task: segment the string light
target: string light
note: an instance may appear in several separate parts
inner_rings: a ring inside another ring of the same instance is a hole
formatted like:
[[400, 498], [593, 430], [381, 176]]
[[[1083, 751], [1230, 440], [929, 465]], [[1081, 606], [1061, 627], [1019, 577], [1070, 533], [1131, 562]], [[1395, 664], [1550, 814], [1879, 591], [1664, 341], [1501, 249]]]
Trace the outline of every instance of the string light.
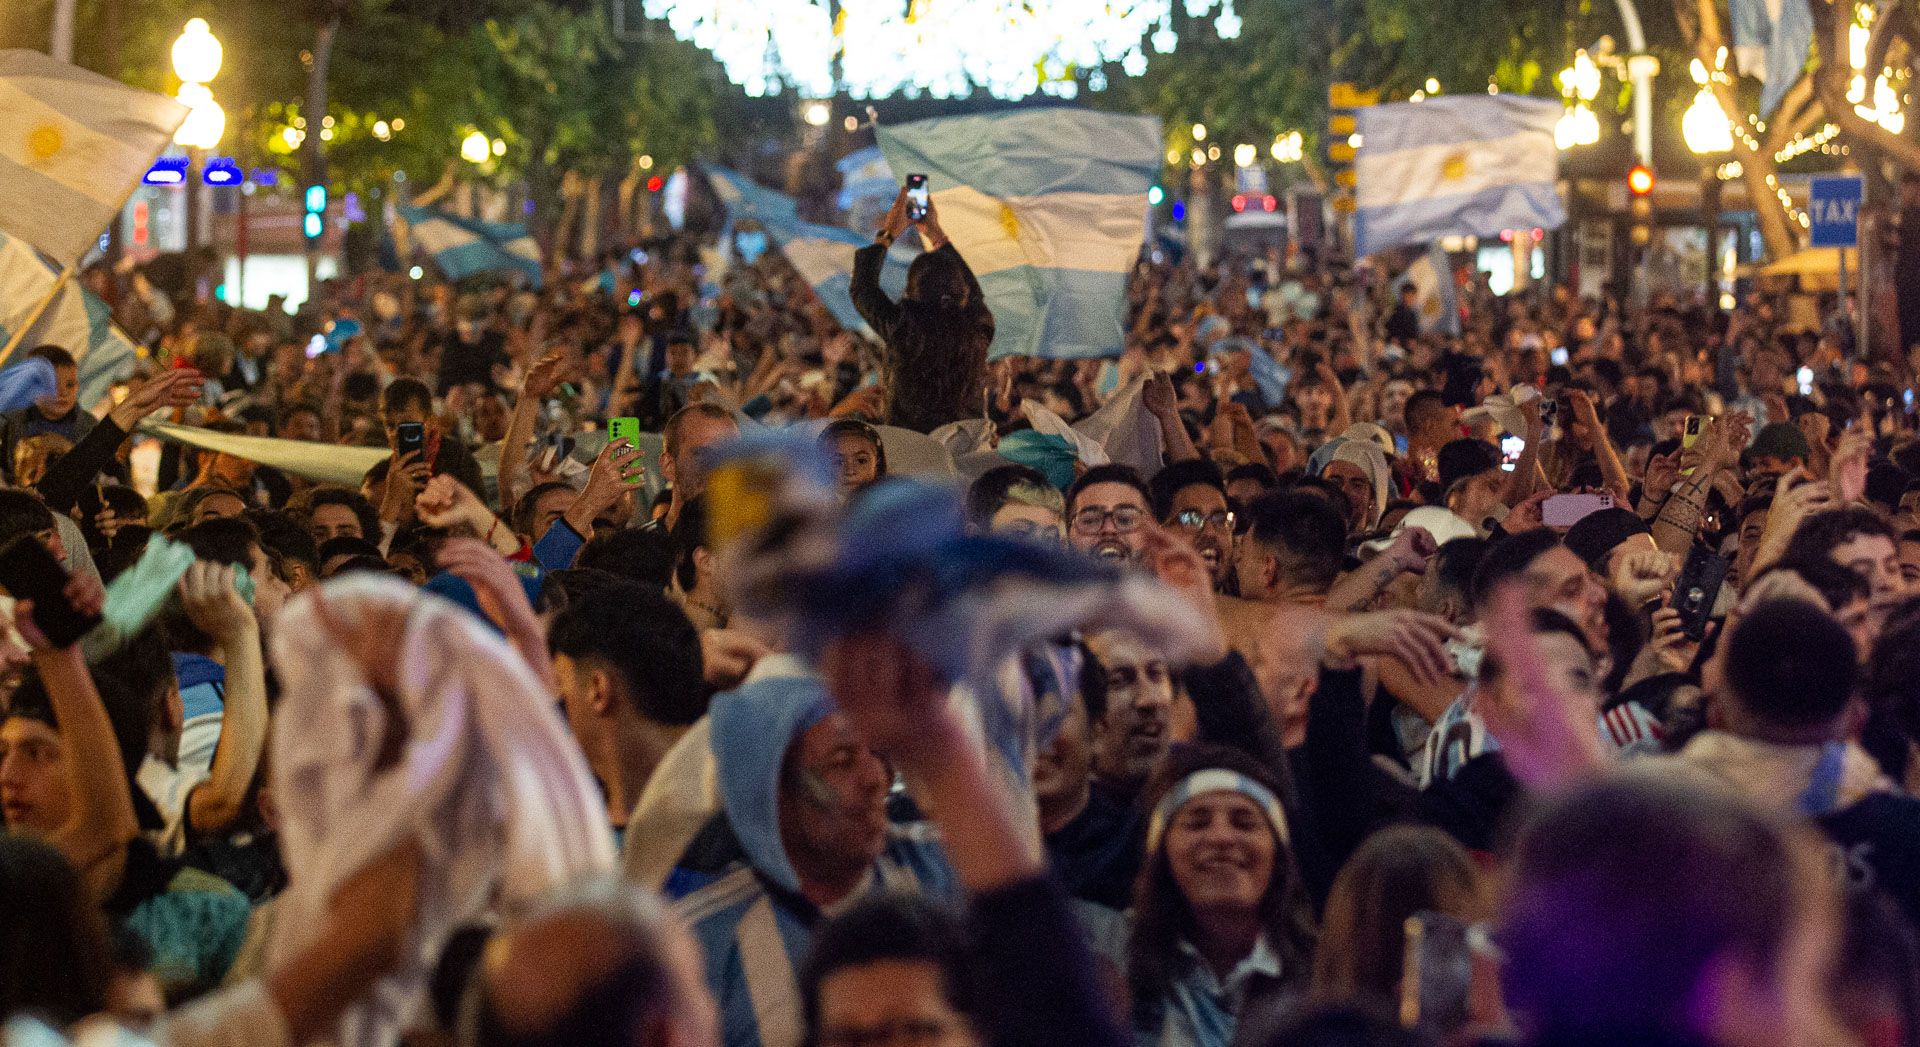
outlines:
[[[1181, 40], [1172, 23], [1174, 0], [1145, 0], [1121, 6], [1106, 0], [938, 0], [842, 0], [836, 16], [818, 0], [644, 0], [645, 15], [664, 20], [678, 37], [713, 53], [734, 83], [754, 97], [794, 89], [808, 97], [830, 97], [843, 90], [856, 98], [927, 94], [937, 98], [962, 97], [979, 89], [1004, 100], [1040, 93], [1069, 99], [1079, 92], [1081, 72], [1095, 90], [1093, 74], [1109, 63], [1118, 63], [1127, 77], [1144, 74], [1149, 53], [1172, 54]], [[1177, 0], [1190, 20], [1212, 16], [1211, 31], [1221, 39], [1235, 39], [1244, 27], [1233, 0]]]

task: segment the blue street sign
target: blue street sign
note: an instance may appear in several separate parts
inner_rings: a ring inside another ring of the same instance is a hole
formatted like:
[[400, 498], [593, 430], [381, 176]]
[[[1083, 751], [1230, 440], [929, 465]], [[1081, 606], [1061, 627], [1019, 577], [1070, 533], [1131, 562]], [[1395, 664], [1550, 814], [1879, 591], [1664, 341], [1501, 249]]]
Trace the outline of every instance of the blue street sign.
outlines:
[[1863, 193], [1863, 182], [1860, 176], [1835, 176], [1811, 178], [1809, 204], [1811, 247], [1853, 248], [1858, 246], [1858, 222]]

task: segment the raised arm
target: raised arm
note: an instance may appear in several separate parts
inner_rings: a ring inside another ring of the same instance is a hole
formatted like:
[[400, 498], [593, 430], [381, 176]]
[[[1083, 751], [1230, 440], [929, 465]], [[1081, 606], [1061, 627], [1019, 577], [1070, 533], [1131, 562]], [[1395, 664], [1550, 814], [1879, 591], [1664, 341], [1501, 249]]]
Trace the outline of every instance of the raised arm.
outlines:
[[197, 560], [178, 584], [182, 602], [190, 621], [216, 641], [225, 671], [225, 695], [219, 742], [207, 777], [187, 794], [187, 826], [195, 838], [219, 835], [229, 828], [244, 810], [246, 798], [265, 749], [269, 720], [264, 663], [257, 619], [235, 588], [235, 570], [231, 567]]
[[[31, 650], [33, 662], [46, 689], [52, 712], [58, 723], [73, 803], [66, 823], [52, 833], [50, 842], [63, 853], [81, 874], [95, 903], [105, 900], [118, 888], [125, 866], [126, 845], [138, 835], [129, 782], [114, 731], [78, 644], [56, 649], [34, 622], [32, 600], [16, 603], [14, 624]], [[104, 602], [104, 592], [96, 578], [78, 574], [69, 580], [65, 597], [84, 612], [98, 613]]]
[[544, 355], [529, 368], [502, 443], [497, 474], [499, 502], [503, 512], [511, 515], [518, 500], [526, 490], [525, 479], [528, 449], [534, 437], [541, 407], [558, 383], [559, 371], [565, 359], [564, 354], [556, 351]]
[[157, 374], [133, 390], [79, 441], [72, 450], [50, 466], [36, 487], [54, 513], [70, 512], [102, 469], [112, 460], [121, 445], [141, 420], [156, 410], [185, 406], [198, 401], [201, 395], [203, 379], [199, 372], [189, 369], [173, 369]]
[[1588, 427], [1593, 434], [1595, 455], [1606, 486], [1613, 494], [1618, 505], [1628, 505], [1631, 486], [1631, 480], [1611, 441], [1605, 426], [1601, 423], [1593, 400], [1585, 390], [1573, 389], [1568, 392], [1570, 404], [1577, 420]]
[[857, 311], [884, 340], [898, 323], [901, 307], [880, 287], [880, 278], [888, 251], [897, 237], [907, 228], [906, 211], [906, 194], [904, 188], [897, 197], [873, 243], [856, 251], [854, 267], [850, 280], [849, 292]]

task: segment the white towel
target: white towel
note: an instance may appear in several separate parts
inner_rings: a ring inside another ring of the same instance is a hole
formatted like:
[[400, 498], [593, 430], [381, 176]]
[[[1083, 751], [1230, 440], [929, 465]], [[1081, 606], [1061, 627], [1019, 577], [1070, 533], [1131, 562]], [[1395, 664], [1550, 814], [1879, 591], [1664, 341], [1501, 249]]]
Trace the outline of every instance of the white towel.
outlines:
[[376, 774], [374, 766], [388, 715], [354, 659], [333, 640], [309, 594], [290, 603], [276, 622], [272, 646], [275, 667], [284, 686], [271, 734], [273, 785], [282, 820], [281, 845], [291, 878], [268, 957], [270, 969], [314, 940], [322, 928], [332, 894], [346, 878], [408, 836], [418, 838], [423, 854], [418, 916], [405, 963], [344, 1015], [335, 1041], [343, 1047], [386, 1045], [419, 1013], [430, 968], [451, 929], [497, 906], [510, 908], [559, 884], [613, 868], [612, 839], [604, 803], [578, 747], [564, 729], [549, 692], [507, 645], [466, 611], [390, 577], [351, 575], [320, 588], [329, 620], [352, 622], [381, 609], [405, 612], [396, 697], [407, 720], [407, 744], [396, 764]]

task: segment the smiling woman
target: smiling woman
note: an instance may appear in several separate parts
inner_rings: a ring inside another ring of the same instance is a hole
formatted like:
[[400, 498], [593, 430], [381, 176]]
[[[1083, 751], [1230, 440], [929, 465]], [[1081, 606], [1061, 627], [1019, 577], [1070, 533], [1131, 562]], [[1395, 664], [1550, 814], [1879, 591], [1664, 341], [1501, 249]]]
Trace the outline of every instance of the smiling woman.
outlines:
[[1142, 1040], [1186, 1047], [1223, 1047], [1231, 1041], [1239, 1017], [1248, 1007], [1305, 982], [1314, 942], [1311, 917], [1289, 844], [1290, 832], [1277, 797], [1279, 788], [1255, 762], [1235, 750], [1206, 746], [1175, 746], [1145, 793], [1154, 803], [1147, 833], [1147, 863], [1136, 885], [1128, 966], [1135, 1027]]

